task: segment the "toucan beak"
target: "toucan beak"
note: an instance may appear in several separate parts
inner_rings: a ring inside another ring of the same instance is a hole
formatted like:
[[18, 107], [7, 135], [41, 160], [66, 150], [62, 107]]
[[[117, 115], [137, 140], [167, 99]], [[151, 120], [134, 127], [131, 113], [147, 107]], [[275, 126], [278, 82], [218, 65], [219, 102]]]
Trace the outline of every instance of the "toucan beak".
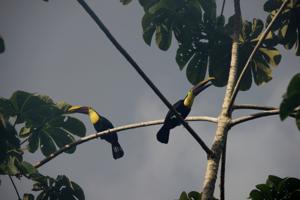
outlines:
[[215, 79], [214, 77], [210, 77], [200, 82], [191, 89], [193, 93], [194, 96], [196, 96], [200, 93], [207, 88], [213, 84], [208, 82], [210, 82], [210, 81]]
[[71, 106], [68, 110], [67, 112], [70, 113], [77, 113], [88, 114], [89, 112], [89, 108], [85, 106]]

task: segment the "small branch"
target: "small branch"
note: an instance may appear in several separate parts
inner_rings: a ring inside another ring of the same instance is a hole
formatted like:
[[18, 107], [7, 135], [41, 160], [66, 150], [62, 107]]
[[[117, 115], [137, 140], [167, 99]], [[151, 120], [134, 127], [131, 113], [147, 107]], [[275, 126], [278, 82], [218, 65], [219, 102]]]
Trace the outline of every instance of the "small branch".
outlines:
[[278, 17], [282, 12], [285, 7], [289, 1], [290, 0], [285, 0], [282, 4], [278, 11], [273, 18], [261, 36], [252, 52], [251, 53], [238, 79], [233, 92], [230, 102], [230, 108], [231, 108], [234, 102], [238, 92], [242, 78], [243, 78], [246, 71], [252, 59], [259, 48], [261, 44], [267, 35], [270, 31], [272, 26]]
[[173, 107], [170, 103], [159, 90], [138, 65], [122, 46], [117, 41], [105, 26], [100, 19], [87, 4], [84, 0], [77, 0], [78, 2], [84, 9], [99, 27], [113, 44], [117, 49], [126, 59], [137, 72], [149, 86], [168, 108], [172, 111], [182, 124], [194, 138], [204, 150], [208, 155], [212, 155], [213, 153], [199, 136], [188, 124], [177, 111]]
[[17, 188], [11, 176], [12, 175], [8, 175], [13, 186], [18, 197], [18, 200], [22, 200], [19, 193]]
[[20, 145], [21, 145], [28, 141], [28, 138], [27, 138], [21, 142]]
[[238, 124], [248, 121], [259, 118], [268, 116], [275, 115], [279, 114], [279, 110], [277, 108], [276, 110], [262, 111], [264, 112], [255, 113], [248, 116], [245, 116], [237, 118], [233, 120], [232, 119], [231, 126], [232, 127]]
[[[149, 126], [158, 125], [164, 123], [164, 119], [159, 119], [161, 120], [158, 120], [143, 122], [126, 125], [117, 127], [112, 129], [110, 129], [94, 134], [93, 134], [83, 137], [76, 141], [70, 144], [66, 145], [41, 161], [40, 161], [33, 167], [38, 168], [45, 164], [60, 154], [69, 149], [80, 144], [84, 143], [97, 138], [103, 135], [107, 134], [111, 134], [115, 132], [119, 132], [127, 130], [132, 129]], [[193, 116], [185, 118], [188, 121], [206, 121], [208, 122], [217, 123], [217, 119], [213, 117], [203, 116]]]
[[222, 151], [221, 164], [220, 185], [220, 200], [225, 200], [225, 176], [226, 160], [226, 154], [227, 140], [227, 136], [224, 140], [223, 153]]
[[220, 16], [221, 15], [222, 16], [223, 15], [225, 6], [226, 0], [223, 0], [221, 12]]
[[242, 109], [247, 109], [262, 110], [266, 110], [264, 111], [271, 110], [276, 110], [279, 108], [268, 106], [261, 106], [250, 104], [235, 104], [237, 105], [233, 105], [232, 108], [233, 110]]

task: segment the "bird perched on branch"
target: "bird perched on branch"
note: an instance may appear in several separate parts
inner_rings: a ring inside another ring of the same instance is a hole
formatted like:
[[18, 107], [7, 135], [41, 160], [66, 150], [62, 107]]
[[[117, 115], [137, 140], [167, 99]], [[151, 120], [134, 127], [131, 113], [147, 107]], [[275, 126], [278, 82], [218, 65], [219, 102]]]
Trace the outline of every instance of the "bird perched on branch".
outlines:
[[[193, 104], [194, 98], [201, 92], [207, 88], [211, 85], [210, 81], [214, 79], [213, 77], [209, 77], [209, 78], [199, 83], [190, 89], [187, 94], [185, 98], [180, 100], [176, 102], [173, 106], [180, 115], [185, 119], [190, 112]], [[167, 144], [169, 140], [169, 138], [170, 130], [181, 124], [179, 120], [171, 110], [169, 110], [165, 118], [163, 126], [162, 126], [158, 132], [156, 137], [159, 142]]]
[[[89, 118], [97, 132], [105, 131], [105, 130], [114, 128], [114, 127], [111, 122], [104, 117], [99, 115], [93, 108], [85, 106], [71, 106], [68, 110], [69, 113], [79, 113], [88, 114]], [[111, 133], [106, 135], [100, 136], [101, 139], [103, 139], [111, 144], [113, 157], [115, 159], [121, 158], [124, 154], [124, 152], [118, 141], [118, 136], [116, 132], [115, 133]]]

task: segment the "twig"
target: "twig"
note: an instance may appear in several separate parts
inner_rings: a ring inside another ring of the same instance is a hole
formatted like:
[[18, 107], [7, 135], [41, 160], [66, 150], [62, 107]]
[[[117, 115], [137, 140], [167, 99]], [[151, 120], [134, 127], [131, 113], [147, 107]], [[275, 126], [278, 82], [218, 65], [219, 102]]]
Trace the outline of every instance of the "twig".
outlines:
[[28, 138], [27, 138], [21, 142], [20, 145], [21, 145], [28, 141]]
[[237, 105], [233, 105], [232, 109], [234, 110], [241, 109], [247, 109], [262, 110], [274, 110], [278, 109], [278, 108], [270, 106], [261, 106], [250, 104], [235, 104]]
[[95, 22], [113, 44], [132, 66], [155, 93], [163, 102], [175, 115], [179, 120], [181, 123], [189, 132], [200, 145], [208, 155], [212, 155], [213, 153], [212, 152], [199, 136], [188, 124], [174, 108], [158, 89], [147, 76], [133, 59], [127, 52], [118, 42], [109, 31], [101, 21], [99, 18], [87, 4], [84, 0], [77, 0], [78, 2], [84, 9]]
[[[38, 168], [45, 164], [60, 154], [69, 149], [80, 144], [84, 143], [88, 141], [99, 137], [106, 134], [111, 134], [115, 132], [119, 132], [131, 129], [135, 129], [136, 128], [149, 126], [162, 124], [164, 121], [164, 119], [159, 119], [161, 120], [156, 120], [143, 122], [131, 124], [126, 125], [117, 127], [112, 129], [110, 129], [94, 134], [93, 134], [83, 137], [76, 141], [70, 144], [66, 145], [52, 154], [41, 161], [37, 162], [35, 166], [33, 167]], [[188, 121], [205, 121], [215, 123], [217, 123], [217, 119], [213, 117], [203, 116], [193, 116], [185, 118]]]
[[225, 200], [225, 177], [226, 161], [226, 154], [227, 140], [227, 136], [224, 140], [223, 153], [222, 151], [221, 164], [220, 185], [220, 200]]
[[16, 193], [18, 197], [18, 200], [21, 200], [21, 198], [17, 188], [11, 176], [12, 175], [8, 175], [14, 188]]
[[221, 15], [222, 16], [224, 11], [226, 0], [223, 0], [221, 12], [220, 16]]
[[248, 121], [259, 118], [267, 116], [275, 115], [279, 114], [279, 110], [277, 108], [276, 110], [262, 111], [264, 112], [255, 113], [248, 116], [245, 116], [237, 118], [233, 120], [232, 119], [231, 126], [232, 127], [238, 124]]
[[231, 108], [234, 102], [238, 92], [240, 85], [242, 79], [250, 63], [256, 52], [259, 48], [261, 44], [269, 32], [270, 32], [271, 28], [275, 21], [281, 13], [289, 1], [290, 0], [285, 0], [282, 4], [278, 11], [273, 18], [261, 36], [252, 52], [251, 53], [237, 81], [231, 98], [229, 107]]

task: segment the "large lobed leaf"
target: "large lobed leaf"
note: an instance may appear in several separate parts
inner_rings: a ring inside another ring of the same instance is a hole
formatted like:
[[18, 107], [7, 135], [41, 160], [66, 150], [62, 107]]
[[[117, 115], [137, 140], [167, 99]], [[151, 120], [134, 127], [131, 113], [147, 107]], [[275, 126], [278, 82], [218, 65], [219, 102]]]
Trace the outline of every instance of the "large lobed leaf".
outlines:
[[[54, 103], [50, 97], [35, 94], [22, 91], [16, 91], [11, 97], [10, 99], [0, 98], [0, 112], [7, 118], [12, 117], [16, 118], [15, 123], [22, 125], [18, 136], [25, 139], [28, 138], [28, 150], [32, 153], [36, 151], [39, 147], [44, 155], [48, 156], [56, 151], [60, 148], [75, 141], [74, 136], [84, 137], [86, 130], [84, 124], [79, 120], [69, 116], [65, 116], [70, 105], [64, 102]], [[75, 147], [65, 152], [68, 153], [72, 153], [75, 151]]]
[[298, 200], [300, 197], [300, 180], [296, 178], [289, 177], [285, 178], [281, 178], [276, 176], [270, 175], [267, 180], [266, 183], [256, 185], [256, 189], [255, 189], [250, 192], [249, 199], [254, 200], [272, 200], [279, 199]]
[[300, 104], [300, 89], [299, 91], [300, 85], [300, 73], [297, 73], [292, 79], [289, 84], [286, 92], [281, 103], [280, 108], [280, 116], [281, 120], [283, 120], [292, 114], [295, 114], [296, 124], [299, 130], [300, 130], [300, 108], [299, 110]]

